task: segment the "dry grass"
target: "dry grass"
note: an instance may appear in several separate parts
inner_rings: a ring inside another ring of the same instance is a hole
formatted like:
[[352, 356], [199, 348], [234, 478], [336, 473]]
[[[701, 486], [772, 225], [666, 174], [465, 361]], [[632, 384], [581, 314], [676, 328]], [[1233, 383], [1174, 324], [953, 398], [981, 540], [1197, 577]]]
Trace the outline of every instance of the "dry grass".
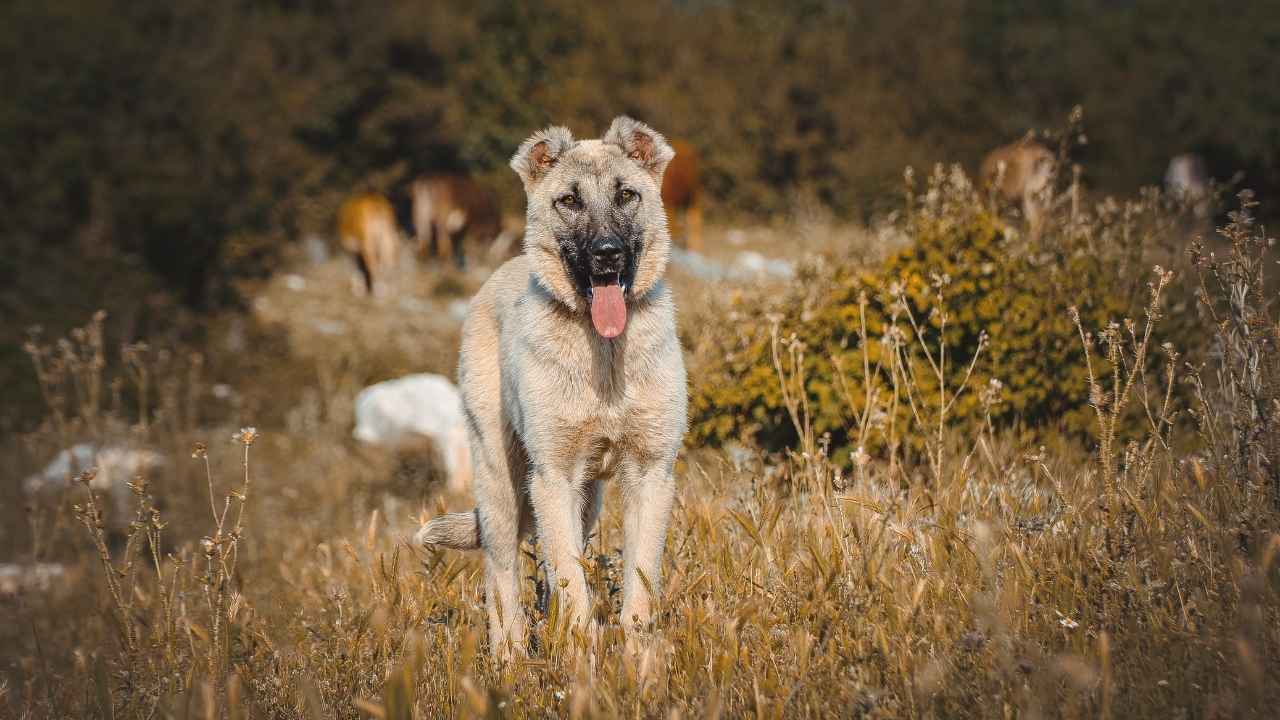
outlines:
[[[31, 469], [53, 449], [82, 437], [165, 450], [172, 464], [134, 484], [132, 522], [114, 528], [83, 485], [24, 513], [5, 510], [3, 560], [64, 562], [72, 583], [0, 597], [0, 708], [18, 717], [412, 717], [483, 716], [655, 717], [1120, 717], [1251, 717], [1280, 702], [1280, 557], [1271, 433], [1249, 432], [1248, 417], [1275, 423], [1275, 322], [1260, 303], [1220, 303], [1230, 348], [1196, 369], [1203, 444], [1192, 452], [1177, 450], [1167, 390], [1189, 374], [1178, 358], [1146, 342], [1158, 312], [1107, 328], [1081, 327], [1081, 341], [1093, 350], [1093, 400], [1103, 441], [1098, 449], [1020, 447], [997, 427], [963, 437], [932, 414], [895, 431], [928, 438], [919, 457], [855, 455], [851, 468], [834, 464], [809, 426], [802, 393], [788, 394], [800, 444], [783, 459], [689, 447], [678, 468], [680, 491], [668, 544], [660, 623], [653, 635], [628, 648], [614, 623], [592, 650], [555, 613], [534, 617], [538, 649], [528, 661], [499, 667], [488, 659], [478, 556], [420, 551], [405, 542], [423, 502], [423, 485], [391, 481], [396, 462], [353, 446], [341, 400], [326, 397], [326, 411], [285, 408], [292, 422], [237, 431], [241, 416], [199, 422], [204, 383], [187, 362], [142, 355], [117, 386], [100, 376], [105, 342], [90, 329], [62, 346], [37, 351], [52, 412], [45, 431], [2, 449], [8, 468]], [[622, 520], [612, 497], [585, 559], [602, 613], [615, 613]], [[783, 388], [803, 386], [797, 352], [782, 327], [773, 337], [777, 372]], [[1142, 437], [1120, 439], [1112, 431], [1118, 416], [1138, 410], [1150, 419]], [[1223, 266], [1218, 277], [1252, 288], [1254, 267]], [[1261, 230], [1236, 225], [1237, 244], [1255, 250]], [[16, 508], [19, 472], [2, 490], [6, 508]], [[525, 601], [532, 608], [537, 567], [530, 558]], [[350, 395], [357, 377], [333, 383], [332, 396]], [[325, 343], [303, 337], [292, 342], [317, 355]], [[1153, 302], [1168, 280], [1159, 272], [1150, 277]], [[441, 497], [430, 512], [468, 500]], [[715, 322], [694, 309], [683, 322]], [[301, 292], [274, 288], [273, 303]], [[906, 403], [910, 377], [892, 395]], [[684, 279], [683, 296], [704, 291]], [[946, 348], [923, 348], [941, 363]], [[945, 388], [953, 396], [984, 388]]]

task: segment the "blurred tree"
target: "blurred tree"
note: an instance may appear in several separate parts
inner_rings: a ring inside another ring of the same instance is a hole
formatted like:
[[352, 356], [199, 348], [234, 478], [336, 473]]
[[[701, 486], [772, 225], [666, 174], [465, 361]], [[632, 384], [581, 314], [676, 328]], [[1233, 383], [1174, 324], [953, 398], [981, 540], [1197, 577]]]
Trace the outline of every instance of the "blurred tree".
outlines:
[[[1158, 181], [1169, 155], [1191, 149], [1205, 153], [1219, 177], [1241, 167], [1264, 193], [1280, 185], [1280, 63], [1280, 4], [1253, 2], [1227, 11], [1193, 0], [1047, 0], [1043, 2], [932, 0], [874, 3], [671, 0], [608, 7], [568, 0], [546, 2], [343, 0], [177, 4], [148, 0], [113, 5], [79, 0], [12, 0], [0, 8], [0, 63], [8, 90], [0, 112], [0, 229], [7, 242], [66, 255], [68, 268], [90, 247], [143, 257], [149, 269], [195, 307], [228, 300], [235, 280], [271, 271], [284, 244], [304, 232], [327, 232], [341, 197], [360, 188], [397, 192], [414, 174], [442, 169], [476, 173], [518, 209], [521, 194], [505, 165], [511, 151], [532, 130], [555, 121], [583, 135], [598, 133], [616, 112], [634, 113], [701, 148], [707, 188], [723, 210], [765, 218], [787, 212], [800, 199], [816, 201], [846, 216], [866, 217], [895, 195], [903, 166], [960, 160], [973, 167], [983, 151], [1034, 127], [1057, 124], [1077, 102], [1085, 105], [1091, 142], [1084, 153], [1094, 185], [1112, 191]], [[18, 303], [11, 288], [0, 299], [7, 309]]]

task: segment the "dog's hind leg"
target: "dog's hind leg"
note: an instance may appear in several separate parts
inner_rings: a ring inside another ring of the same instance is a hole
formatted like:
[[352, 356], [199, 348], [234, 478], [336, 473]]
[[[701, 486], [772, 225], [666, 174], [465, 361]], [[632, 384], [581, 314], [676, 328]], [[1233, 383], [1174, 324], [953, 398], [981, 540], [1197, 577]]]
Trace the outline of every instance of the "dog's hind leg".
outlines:
[[531, 525], [530, 511], [523, 490], [525, 467], [522, 450], [510, 432], [502, 430], [497, 418], [485, 432], [473, 432], [472, 445], [476, 461], [475, 490], [478, 502], [480, 544], [485, 558], [485, 584], [490, 642], [498, 656], [505, 658], [526, 653], [526, 618], [520, 599], [521, 566], [520, 541]]
[[490, 642], [499, 658], [525, 654], [526, 622], [519, 595], [520, 569], [518, 518], [495, 516], [491, 513], [481, 517], [481, 529], [485, 559], [485, 586]]

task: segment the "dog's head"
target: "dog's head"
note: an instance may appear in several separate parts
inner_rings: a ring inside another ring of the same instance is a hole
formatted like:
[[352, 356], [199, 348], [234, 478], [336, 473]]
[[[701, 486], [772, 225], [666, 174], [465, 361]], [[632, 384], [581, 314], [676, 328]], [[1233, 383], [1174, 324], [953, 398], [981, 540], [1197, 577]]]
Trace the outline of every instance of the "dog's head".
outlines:
[[670, 249], [670, 239], [660, 194], [663, 172], [675, 153], [661, 134], [644, 124], [627, 117], [617, 117], [601, 139], [576, 141], [564, 127], [550, 127], [535, 134], [522, 144], [510, 164], [523, 181], [527, 196], [527, 221], [524, 250], [539, 282], [559, 301], [575, 311], [590, 311], [597, 332], [606, 339], [618, 336], [625, 328], [629, 305], [646, 296], [664, 272]]

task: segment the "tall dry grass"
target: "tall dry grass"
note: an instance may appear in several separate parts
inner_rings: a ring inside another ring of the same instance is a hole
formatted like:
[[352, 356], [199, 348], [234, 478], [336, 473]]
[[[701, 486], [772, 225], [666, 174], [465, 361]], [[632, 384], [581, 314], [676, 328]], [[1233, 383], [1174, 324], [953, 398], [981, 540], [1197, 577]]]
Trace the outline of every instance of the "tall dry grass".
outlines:
[[[688, 448], [678, 467], [680, 493], [671, 527], [657, 630], [639, 643], [626, 644], [616, 623], [622, 519], [613, 497], [584, 557], [601, 613], [611, 619], [591, 652], [555, 610], [532, 610], [535, 652], [524, 662], [496, 665], [488, 655], [478, 557], [416, 549], [407, 543], [413, 500], [391, 506], [341, 420], [259, 431], [180, 421], [178, 382], [200, 382], [186, 371], [107, 378], [106, 341], [90, 329], [58, 346], [31, 346], [50, 400], [50, 425], [29, 442], [59, 448], [89, 436], [163, 449], [170, 463], [131, 482], [132, 514], [125, 527], [112, 527], [86, 467], [62, 498], [31, 510], [32, 528], [11, 540], [10, 559], [57, 560], [81, 569], [73, 586], [2, 597], [0, 707], [18, 717], [680, 717], [1261, 717], [1280, 700], [1279, 527], [1275, 476], [1276, 326], [1266, 295], [1267, 241], [1246, 204], [1227, 229], [1227, 254], [1200, 253], [1201, 307], [1211, 322], [1211, 352], [1152, 346], [1170, 271], [1145, 269], [1146, 314], [1097, 327], [1078, 320], [1099, 443], [1028, 447], [991, 422], [976, 432], [958, 432], [950, 415], [958, 397], [974, 396], [989, 409], [1000, 401], [999, 387], [947, 383], [950, 351], [937, 333], [903, 332], [881, 388], [848, 387], [855, 437], [882, 422], [891, 438], [919, 438], [923, 451], [858, 452], [840, 464], [812, 428], [802, 344], [775, 325], [771, 345], [774, 370], [799, 442], [780, 458]], [[1173, 441], [1179, 406], [1170, 399], [1185, 382], [1194, 389], [1195, 446]], [[525, 606], [535, 608], [536, 548], [527, 546]], [[948, 283], [938, 277], [930, 313], [948, 313]], [[13, 446], [3, 451], [24, 468], [38, 456]], [[1142, 416], [1139, 434], [1118, 433], [1121, 417]], [[906, 329], [923, 321], [905, 311], [896, 320]], [[908, 350], [930, 361], [904, 364]], [[923, 404], [921, 388], [941, 396]]]

